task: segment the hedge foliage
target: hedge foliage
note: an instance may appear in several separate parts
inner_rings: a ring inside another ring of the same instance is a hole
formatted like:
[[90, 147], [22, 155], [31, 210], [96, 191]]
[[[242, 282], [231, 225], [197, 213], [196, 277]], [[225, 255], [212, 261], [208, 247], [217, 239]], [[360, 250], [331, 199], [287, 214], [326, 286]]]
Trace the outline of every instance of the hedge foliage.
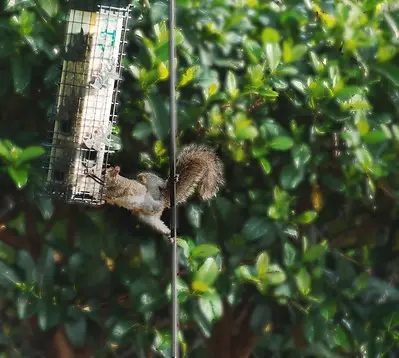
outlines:
[[[299, 1], [222, 0], [177, 0], [178, 106], [178, 143], [204, 142], [216, 147], [226, 166], [227, 185], [219, 197], [208, 204], [193, 200], [179, 210], [180, 255], [179, 296], [182, 352], [190, 357], [388, 357], [399, 350], [399, 277], [398, 244], [399, 114], [398, 7], [394, 1], [307, 0]], [[0, 16], [1, 198], [0, 260], [1, 316], [0, 345], [4, 345], [3, 357], [33, 356], [33, 350], [56, 349], [67, 339], [68, 350], [103, 357], [121, 354], [134, 357], [170, 357], [170, 246], [122, 209], [110, 208], [91, 209], [62, 204], [41, 196], [40, 144], [46, 136], [47, 113], [53, 102], [63, 54], [63, 23], [66, 6], [53, 0], [8, 0]], [[115, 130], [121, 138], [122, 150], [112, 158], [127, 176], [145, 168], [168, 176], [168, 58], [167, 1], [134, 1], [122, 92], [119, 123]]]

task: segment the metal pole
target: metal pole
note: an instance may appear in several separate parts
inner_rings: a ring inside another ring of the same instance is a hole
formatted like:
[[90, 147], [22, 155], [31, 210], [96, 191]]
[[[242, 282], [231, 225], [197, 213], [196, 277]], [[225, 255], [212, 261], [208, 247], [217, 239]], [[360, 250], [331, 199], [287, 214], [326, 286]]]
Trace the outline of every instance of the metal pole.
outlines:
[[171, 185], [170, 198], [170, 203], [172, 216], [171, 223], [172, 255], [172, 339], [172, 358], [178, 358], [179, 354], [178, 335], [178, 310], [177, 287], [176, 283], [178, 271], [177, 235], [176, 228], [177, 224], [176, 191], [176, 135], [177, 131], [176, 108], [176, 75], [175, 60], [176, 56], [175, 41], [175, 0], [169, 0], [169, 64], [170, 86], [170, 172]]

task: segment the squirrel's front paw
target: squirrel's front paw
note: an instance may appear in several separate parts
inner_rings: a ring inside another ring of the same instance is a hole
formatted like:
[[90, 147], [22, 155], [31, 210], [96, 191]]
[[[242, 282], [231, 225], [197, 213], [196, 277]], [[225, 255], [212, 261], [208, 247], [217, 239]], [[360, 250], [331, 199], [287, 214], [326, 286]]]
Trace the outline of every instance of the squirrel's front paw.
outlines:
[[103, 197], [103, 198], [105, 202], [106, 203], [112, 205], [116, 204], [115, 203], [114, 200], [108, 197]]
[[160, 230], [159, 230], [161, 234], [167, 236], [169, 238], [171, 236], [171, 232], [169, 228], [165, 226], [165, 227], [160, 228]]

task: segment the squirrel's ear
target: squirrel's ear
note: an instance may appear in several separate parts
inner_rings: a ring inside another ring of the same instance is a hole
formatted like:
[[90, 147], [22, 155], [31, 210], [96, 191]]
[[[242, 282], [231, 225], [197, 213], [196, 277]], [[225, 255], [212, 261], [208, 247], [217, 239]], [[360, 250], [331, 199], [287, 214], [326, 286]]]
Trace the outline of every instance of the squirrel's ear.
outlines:
[[145, 185], [147, 183], [147, 179], [145, 175], [143, 174], [138, 174], [137, 178], [139, 182]]

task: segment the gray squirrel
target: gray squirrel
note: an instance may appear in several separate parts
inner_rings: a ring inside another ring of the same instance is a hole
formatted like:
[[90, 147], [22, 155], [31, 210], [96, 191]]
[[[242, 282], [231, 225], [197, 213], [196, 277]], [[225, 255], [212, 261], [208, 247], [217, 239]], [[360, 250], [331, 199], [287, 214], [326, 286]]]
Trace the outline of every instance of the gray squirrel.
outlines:
[[[109, 167], [105, 173], [104, 189], [104, 199], [106, 203], [128, 209], [144, 223], [163, 235], [170, 235], [170, 230], [161, 219], [164, 209], [170, 207], [170, 180], [164, 180], [154, 173], [144, 172], [137, 174], [137, 180], [127, 178], [120, 175], [120, 167]], [[176, 204], [185, 203], [197, 190], [201, 200], [209, 200], [214, 197], [225, 183], [224, 174], [224, 165], [212, 148], [204, 145], [191, 144], [182, 148], [177, 158], [176, 169], [177, 177], [173, 179], [176, 181]]]

